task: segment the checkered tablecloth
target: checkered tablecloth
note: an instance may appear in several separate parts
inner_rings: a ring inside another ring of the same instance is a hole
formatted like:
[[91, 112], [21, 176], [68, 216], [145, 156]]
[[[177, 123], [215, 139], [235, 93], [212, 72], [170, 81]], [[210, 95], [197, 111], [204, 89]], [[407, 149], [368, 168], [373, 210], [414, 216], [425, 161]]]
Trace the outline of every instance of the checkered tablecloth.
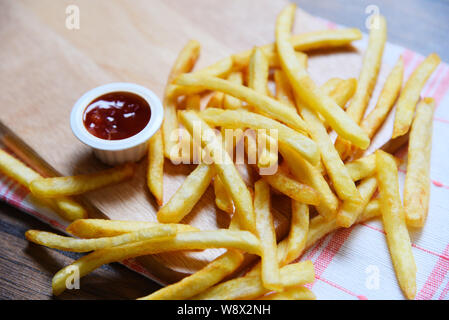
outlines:
[[[377, 219], [348, 229], [342, 229], [329, 235], [318, 242], [303, 255], [302, 260], [309, 259], [314, 263], [316, 272], [316, 281], [309, 286], [315, 293], [318, 299], [404, 299], [403, 295], [398, 285], [389, 254], [381, 221]], [[417, 266], [417, 292], [416, 299], [449, 299], [449, 141], [449, 64], [441, 63], [422, 90], [421, 96], [434, 97], [437, 107], [434, 116], [431, 169], [431, 194], [428, 218], [425, 227], [419, 230], [410, 230], [414, 255]], [[62, 231], [68, 223], [48, 209], [37, 205], [28, 191], [7, 178], [0, 176], [0, 199], [9, 203]], [[421, 55], [402, 47], [387, 43], [383, 57], [384, 62], [393, 66], [401, 54], [403, 56], [405, 68], [405, 81], [418, 64], [425, 58]], [[160, 283], [160, 281], [151, 275], [151, 270], [146, 270], [133, 260], [128, 260], [123, 263], [130, 268]], [[400, 180], [401, 194], [405, 175], [406, 163], [400, 167]], [[364, 39], [355, 43], [356, 47], [363, 50], [367, 44], [367, 34]], [[406, 159], [407, 154], [405, 148], [396, 155]], [[329, 28], [339, 27], [331, 22], [326, 22]]]

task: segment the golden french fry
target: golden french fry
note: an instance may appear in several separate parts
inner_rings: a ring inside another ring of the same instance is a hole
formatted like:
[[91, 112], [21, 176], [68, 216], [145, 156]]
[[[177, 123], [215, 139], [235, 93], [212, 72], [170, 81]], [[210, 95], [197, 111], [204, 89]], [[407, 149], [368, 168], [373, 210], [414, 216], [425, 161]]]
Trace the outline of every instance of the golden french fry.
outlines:
[[243, 260], [243, 256], [238, 250], [228, 250], [228, 251], [211, 262], [208, 265], [197, 272], [187, 277], [176, 283], [167, 286], [147, 296], [140, 298], [140, 300], [183, 300], [188, 299], [204, 291], [213, 286], [237, 269]]
[[[238, 109], [242, 107], [242, 101], [238, 99], [231, 95], [225, 94], [223, 100], [223, 108], [228, 109]], [[244, 84], [243, 83], [243, 76], [241, 72], [233, 72], [228, 76], [227, 80], [231, 82], [240, 85]]]
[[343, 162], [340, 158], [338, 153], [335, 149], [331, 139], [328, 134], [326, 128], [314, 112], [305, 105], [301, 105], [297, 103], [298, 108], [304, 120], [308, 123], [310, 135], [317, 145], [321, 153], [321, 157], [326, 168], [328, 174], [333, 183], [336, 192], [341, 200], [350, 200], [355, 203], [361, 201], [360, 195]]
[[371, 138], [372, 138], [384, 121], [388, 114], [392, 108], [399, 94], [402, 84], [404, 66], [402, 56], [398, 60], [398, 61], [390, 73], [386, 80], [375, 107], [367, 116], [366, 118], [361, 121], [361, 126], [369, 136]]
[[186, 109], [189, 110], [195, 110], [199, 111], [201, 107], [201, 96], [198, 94], [191, 94], [186, 97]]
[[[112, 237], [153, 227], [161, 224], [156, 222], [140, 221], [126, 221], [118, 220], [96, 219], [78, 219], [70, 224], [65, 230], [69, 233], [80, 238], [85, 238], [89, 239], [93, 238]], [[186, 224], [165, 224], [176, 228], [176, 232], [200, 231], [196, 228]]]
[[290, 170], [293, 176], [300, 181], [305, 183], [318, 192], [320, 201], [316, 208], [319, 213], [328, 219], [332, 218], [336, 215], [339, 203], [337, 198], [330, 188], [328, 184], [319, 170], [300, 157], [289, 150], [286, 149], [281, 151], [282, 156], [287, 163]]
[[[12, 179], [16, 181], [28, 189], [30, 189], [30, 185], [33, 180], [40, 179], [43, 177], [20, 161], [3, 150], [0, 149], [0, 171]], [[44, 204], [48, 205], [56, 210], [56, 212], [66, 219], [70, 221], [87, 217], [87, 212], [78, 202], [66, 197], [60, 197], [52, 199], [39, 199]]]
[[78, 271], [81, 278], [104, 264], [120, 261], [140, 256], [165, 252], [184, 250], [190, 250], [214, 248], [238, 249], [255, 254], [260, 255], [260, 242], [254, 235], [246, 231], [234, 231], [220, 229], [222, 230], [190, 232], [179, 233], [173, 238], [142, 241], [123, 245], [115, 247], [101, 249], [84, 256], [68, 266], [59, 271], [53, 278], [52, 282], [53, 294], [58, 295], [66, 289], [66, 280], [72, 274], [74, 269]]
[[154, 196], [159, 206], [163, 205], [163, 169], [164, 165], [163, 144], [162, 133], [160, 130], [149, 140], [148, 155], [147, 184], [151, 192]]
[[[354, 77], [349, 79], [343, 80], [339, 83], [337, 85], [328, 95], [342, 108], [345, 108], [346, 104], [353, 96], [357, 87], [357, 81]], [[326, 92], [326, 90], [322, 87], [322, 91]]]
[[257, 160], [257, 165], [262, 168], [266, 168], [270, 167], [278, 162], [278, 155], [277, 136], [273, 137], [268, 133], [266, 133], [262, 130], [258, 130], [257, 137], [257, 143], [260, 149], [258, 161]]
[[377, 188], [377, 182], [376, 177], [371, 177], [363, 179], [357, 188], [361, 197], [361, 201], [353, 201], [349, 199], [343, 202], [342, 206], [341, 206], [337, 215], [337, 225], [348, 228], [354, 224], [357, 219], [357, 217], [361, 214], [373, 195]]
[[159, 222], [164, 223], [177, 223], [183, 219], [188, 214], [189, 214], [195, 205], [200, 199], [210, 184], [215, 173], [214, 167], [204, 163], [200, 163], [195, 170], [190, 173], [169, 201], [158, 211], [157, 216]]
[[[310, 248], [313, 245], [319, 240], [328, 234], [340, 228], [337, 224], [335, 219], [326, 220], [324, 217], [319, 215], [311, 219], [310, 221], [305, 250]], [[369, 220], [373, 218], [381, 215], [379, 201], [377, 200], [371, 200], [365, 208], [363, 212], [358, 217], [356, 223], [361, 223]]]
[[406, 225], [405, 214], [403, 209], [399, 192], [398, 173], [396, 163], [392, 156], [380, 150], [376, 150], [376, 166], [380, 197], [380, 205], [386, 237], [394, 268], [398, 279], [399, 285], [408, 299], [413, 299], [416, 293], [416, 267], [412, 251], [410, 237]]
[[271, 294], [265, 295], [260, 298], [257, 299], [260, 300], [316, 300], [316, 296], [315, 295], [312, 291], [307, 288], [303, 286], [299, 286], [297, 287], [287, 288], [287, 289], [281, 292], [276, 292]]
[[215, 202], [218, 208], [230, 214], [232, 214], [234, 210], [232, 200], [229, 196], [224, 185], [219, 176], [215, 176], [214, 178], [214, 182]]
[[256, 218], [256, 227], [261, 244], [262, 258], [261, 257], [262, 265], [262, 269], [261, 273], [263, 285], [268, 289], [277, 291], [282, 290], [283, 287], [280, 278], [279, 266], [276, 257], [276, 249], [277, 247], [275, 230], [272, 216], [270, 210], [270, 188], [268, 184], [261, 179], [254, 184], [254, 207]]
[[98, 172], [97, 173], [63, 177], [43, 178], [38, 178], [30, 182], [30, 189], [33, 194], [39, 197], [51, 197], [51, 198], [64, 196], [77, 195], [103, 187], [111, 184], [118, 183], [129, 178], [134, 174], [135, 166], [130, 163], [124, 165]]
[[268, 131], [273, 129], [278, 131], [278, 141], [280, 148], [288, 148], [293, 150], [303, 156], [305, 159], [313, 164], [317, 163], [319, 159], [319, 153], [315, 143], [310, 139], [304, 135], [276, 121], [262, 115], [242, 110], [225, 110], [210, 108], [199, 113], [200, 117], [212, 126], [219, 126], [233, 129], [242, 128], [240, 129], [250, 128], [255, 130], [260, 129], [264, 129]]
[[430, 162], [432, 142], [433, 114], [435, 103], [432, 98], [425, 98], [418, 104], [415, 118], [410, 133], [409, 141], [407, 169], [404, 187], [404, 206], [407, 224], [414, 227], [423, 227], [426, 218], [429, 204], [430, 190]]
[[270, 97], [261, 94], [249, 88], [219, 78], [208, 76], [184, 74], [176, 79], [176, 83], [182, 85], [202, 88], [211, 90], [220, 91], [246, 102], [260, 112], [280, 121], [285, 123], [293, 128], [302, 132], [307, 132], [307, 126], [297, 113], [292, 110], [287, 106]]
[[166, 158], [171, 159], [170, 153], [175, 147], [179, 140], [172, 135], [175, 135], [178, 128], [178, 123], [176, 111], [177, 97], [171, 88], [173, 88], [171, 84], [178, 75], [183, 73], [190, 72], [193, 68], [199, 56], [200, 50], [200, 45], [198, 41], [194, 40], [190, 40], [184, 47], [178, 55], [168, 77], [167, 85], [165, 89], [163, 105], [164, 105], [164, 120], [162, 126], [162, 130], [164, 150], [164, 154]]
[[110, 247], [114, 247], [122, 245], [141, 241], [172, 238], [177, 234], [177, 230], [175, 226], [159, 224], [151, 227], [112, 237], [106, 237], [91, 239], [79, 239], [61, 236], [53, 233], [35, 230], [28, 230], [25, 234], [26, 238], [31, 242], [55, 249], [74, 252], [87, 252]]
[[[354, 28], [350, 29], [328, 30], [309, 32], [291, 36], [290, 41], [295, 50], [304, 51], [326, 48], [335, 48], [349, 45], [351, 42], [362, 39], [362, 33], [357, 29]], [[252, 50], [247, 50], [233, 55], [234, 67], [239, 70], [247, 67], [249, 63]], [[270, 62], [270, 67], [274, 67], [278, 61], [275, 45], [274, 43], [260, 47]]]
[[248, 69], [248, 87], [263, 95], [267, 95], [268, 91], [268, 82], [269, 66], [268, 61], [265, 55], [261, 49], [257, 47], [255, 47], [252, 52]]
[[433, 53], [428, 56], [413, 72], [405, 84], [403, 89], [401, 92], [397, 102], [392, 139], [407, 133], [410, 127], [418, 100], [423, 87], [430, 76], [442, 60], [437, 54]]
[[290, 230], [287, 240], [287, 248], [285, 252], [284, 264], [288, 263], [300, 256], [304, 249], [307, 238], [307, 235], [309, 227], [309, 210], [308, 205], [292, 200], [292, 210]]
[[206, 106], [206, 108], [222, 108], [223, 105], [224, 93], [219, 91], [216, 91], [210, 98]]
[[[247, 276], [238, 278], [224, 282], [213, 287], [194, 297], [195, 300], [224, 300], [247, 299], [253, 299], [261, 296], [269, 292], [269, 289], [264, 287], [259, 273], [257, 276]], [[283, 286], [287, 288], [313, 282], [315, 278], [315, 274], [313, 265], [310, 260], [288, 265], [280, 269], [281, 282]]]
[[376, 157], [374, 153], [370, 155], [366, 156], [345, 164], [348, 172], [352, 179], [352, 180], [357, 181], [370, 176], [374, 175], [376, 171]]
[[290, 31], [294, 16], [296, 6], [292, 4], [284, 9], [279, 15], [276, 24], [276, 46], [281, 62], [282, 67], [290, 81], [294, 91], [300, 98], [302, 102], [313, 110], [319, 112], [325, 118], [327, 123], [342, 137], [350, 141], [362, 149], [366, 149], [369, 144], [369, 139], [362, 129], [330, 98], [322, 93], [321, 89], [317, 87], [295, 56], [294, 50], [290, 42]]
[[280, 101], [282, 103], [290, 107], [294, 110], [296, 111], [296, 107], [293, 96], [292, 90], [290, 86], [289, 81], [284, 72], [280, 69], [276, 69], [274, 73], [274, 78], [276, 89], [276, 99]]
[[193, 111], [180, 112], [180, 117], [182, 122], [193, 136], [194, 127], [198, 127], [201, 131], [201, 143], [203, 148], [207, 149], [212, 156], [216, 170], [226, 188], [234, 203], [240, 224], [243, 228], [254, 233], [256, 232], [254, 211], [253, 207], [251, 194], [237, 171], [234, 164], [230, 158], [228, 153], [224, 150], [221, 139], [217, 138], [211, 128]]
[[305, 184], [299, 182], [288, 175], [288, 173], [281, 169], [278, 169], [276, 173], [272, 175], [265, 175], [261, 176], [265, 181], [269, 183], [271, 187], [293, 199], [297, 201], [302, 203], [314, 205], [318, 205], [320, 201], [319, 193], [309, 186]]

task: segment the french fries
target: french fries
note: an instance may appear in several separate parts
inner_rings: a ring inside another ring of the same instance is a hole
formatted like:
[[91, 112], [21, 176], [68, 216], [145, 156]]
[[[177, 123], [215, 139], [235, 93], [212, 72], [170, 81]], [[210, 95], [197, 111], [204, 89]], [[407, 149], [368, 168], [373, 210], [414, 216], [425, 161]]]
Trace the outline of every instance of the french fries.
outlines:
[[206, 108], [221, 108], [223, 105], [224, 93], [222, 92], [216, 91], [210, 98], [206, 106]]
[[149, 141], [148, 145], [148, 159], [147, 180], [147, 184], [151, 192], [154, 196], [159, 206], [163, 205], [163, 171], [164, 163], [163, 144], [162, 133], [160, 129]]
[[186, 104], [185, 108], [188, 110], [194, 110], [199, 111], [201, 107], [201, 96], [198, 94], [191, 94], [186, 97]]
[[251, 253], [260, 255], [260, 244], [258, 239], [252, 234], [246, 231], [217, 230], [213, 231], [186, 232], [177, 234], [174, 238], [163, 240], [160, 239], [135, 242], [115, 247], [106, 248], [95, 251], [77, 260], [70, 265], [60, 270], [53, 278], [52, 282], [53, 294], [58, 295], [66, 289], [65, 281], [76, 268], [79, 272], [79, 276], [82, 277], [104, 264], [120, 261], [140, 256], [164, 252], [183, 250], [190, 250], [216, 248], [239, 249]]
[[276, 69], [274, 73], [274, 78], [276, 89], [276, 99], [280, 101], [282, 103], [288, 106], [294, 110], [296, 110], [296, 106], [294, 100], [292, 90], [290, 86], [289, 81], [284, 72], [280, 69]]
[[236, 250], [228, 250], [228, 251], [211, 262], [204, 268], [174, 284], [169, 285], [147, 296], [140, 298], [140, 300], [185, 300], [197, 295], [221, 281], [227, 276], [236, 270], [243, 260], [243, 254]]
[[408, 299], [414, 299], [416, 292], [416, 267], [412, 251], [410, 237], [406, 225], [405, 214], [403, 209], [399, 192], [398, 175], [396, 164], [394, 158], [381, 150], [376, 150], [376, 157], [377, 176], [380, 194], [380, 205], [387, 242], [400, 287]]
[[162, 124], [162, 129], [164, 152], [165, 158], [172, 159], [170, 154], [178, 142], [178, 139], [173, 139], [178, 127], [178, 123], [176, 111], [177, 97], [170, 85], [178, 75], [192, 70], [199, 56], [200, 50], [200, 44], [194, 40], [190, 40], [181, 51], [178, 56], [170, 72], [164, 94], [164, 99], [163, 103], [164, 107], [164, 120]]
[[234, 206], [233, 205], [232, 200], [228, 194], [224, 185], [219, 176], [215, 176], [214, 179], [213, 183], [215, 196], [215, 202], [217, 206], [220, 210], [224, 211], [230, 214], [232, 214], [234, 210]]
[[261, 48], [255, 47], [252, 52], [248, 69], [248, 87], [261, 94], [267, 95], [268, 91], [268, 84], [269, 64], [267, 59]]
[[[31, 182], [37, 179], [43, 178], [36, 172], [17, 159], [6, 152], [0, 149], [0, 171], [20, 184], [28, 189], [30, 189]], [[65, 219], [71, 221], [78, 219], [87, 218], [87, 211], [79, 204], [70, 198], [64, 197], [59, 197], [52, 199], [38, 199], [44, 204], [56, 209], [55, 211]]]
[[277, 291], [282, 290], [283, 287], [280, 281], [280, 277], [279, 266], [276, 257], [276, 253], [277, 247], [275, 230], [272, 216], [270, 210], [270, 189], [268, 184], [262, 180], [260, 180], [255, 183], [254, 198], [254, 207], [256, 218], [256, 226], [259, 238], [261, 242], [262, 260], [262, 269], [261, 273], [263, 285], [268, 289]]
[[305, 184], [299, 182], [288, 175], [288, 173], [281, 169], [278, 169], [277, 172], [272, 175], [266, 175], [260, 176], [272, 187], [278, 191], [299, 202], [312, 205], [318, 205], [320, 201], [319, 193], [309, 186]]
[[402, 56], [398, 60], [398, 61], [390, 73], [386, 80], [375, 107], [367, 116], [367, 117], [362, 120], [361, 125], [362, 129], [367, 133], [370, 138], [372, 138], [384, 121], [395, 102], [399, 94], [402, 84], [404, 66]]
[[[180, 113], [181, 120], [192, 135], [195, 125], [199, 126], [201, 131], [201, 143], [203, 148], [207, 148], [212, 156], [216, 170], [226, 188], [234, 203], [240, 224], [244, 229], [256, 233], [254, 210], [253, 207], [251, 194], [241, 178], [227, 152], [223, 148], [221, 139], [217, 138], [209, 126], [195, 113], [191, 111], [185, 111]], [[210, 141], [205, 140], [206, 136]]]
[[221, 91], [226, 94], [231, 95], [241, 100], [246, 102], [258, 111], [284, 123], [296, 130], [303, 132], [307, 132], [307, 127], [303, 120], [292, 110], [288, 107], [274, 99], [243, 86], [229, 81], [214, 77], [209, 76], [184, 74], [177, 78], [176, 83], [182, 85], [212, 90]]
[[263, 129], [267, 130], [274, 129], [278, 131], [278, 142], [281, 149], [286, 148], [291, 149], [302, 155], [305, 159], [313, 164], [317, 163], [319, 159], [319, 153], [315, 143], [307, 137], [276, 121], [262, 115], [242, 110], [225, 110], [210, 108], [199, 113], [200, 117], [209, 124], [213, 126], [219, 126], [232, 129], [245, 128], [250, 128], [255, 130], [259, 129]]
[[[238, 109], [242, 107], [242, 101], [238, 99], [231, 95], [225, 94], [223, 98], [223, 108], [228, 109]], [[241, 72], [233, 72], [228, 76], [227, 80], [231, 82], [240, 85], [244, 84], [243, 83], [243, 76]]]
[[[245, 299], [253, 299], [261, 296], [269, 292], [269, 289], [264, 287], [260, 275], [254, 276], [247, 276], [227, 281], [213, 287], [194, 297], [195, 300], [222, 300]], [[299, 263], [291, 264], [281, 268], [280, 272], [282, 286], [287, 288], [301, 285], [315, 281], [315, 276], [313, 264], [309, 261], [305, 261]]]
[[369, 177], [361, 181], [357, 189], [358, 189], [360, 196], [360, 201], [344, 201], [337, 215], [337, 225], [348, 228], [354, 224], [358, 216], [361, 214], [373, 195], [377, 188], [377, 182], [376, 177]]
[[317, 88], [315, 84], [296, 58], [294, 51], [289, 40], [290, 34], [289, 35], [293, 20], [296, 6], [292, 4], [282, 10], [278, 17], [276, 24], [276, 47], [278, 52], [282, 67], [290, 81], [294, 91], [300, 98], [303, 103], [312, 109], [322, 114], [326, 121], [341, 137], [350, 141], [362, 149], [366, 149], [370, 141], [366, 134], [335, 102], [326, 95], [322, 94], [321, 89]]
[[[343, 47], [349, 45], [351, 42], [362, 39], [361, 31], [355, 28], [349, 28], [351, 29], [328, 30], [309, 32], [291, 36], [290, 41], [295, 50], [300, 51], [305, 51], [323, 48], [330, 48]], [[233, 55], [234, 68], [239, 70], [247, 67], [249, 63], [252, 50], [247, 50]], [[267, 57], [270, 63], [270, 67], [274, 67], [277, 55], [276, 52], [275, 44], [272, 43], [261, 47], [262, 51]]]
[[353, 96], [357, 87], [357, 80], [354, 78], [344, 80], [340, 81], [336, 84], [334, 88], [327, 93], [327, 89], [325, 87], [327, 83], [325, 83], [322, 87], [323, 92], [330, 96], [340, 107], [344, 109], [347, 103]]
[[295, 287], [289, 288], [281, 292], [272, 293], [272, 294], [265, 295], [258, 299], [259, 300], [316, 300], [316, 296], [315, 295], [312, 291], [307, 288], [303, 286], [297, 286], [299, 287]]
[[[77, 237], [86, 239], [106, 237], [112, 237], [153, 227], [160, 225], [158, 222], [138, 221], [126, 221], [118, 220], [96, 219], [78, 219], [70, 224], [66, 229], [67, 232]], [[176, 228], [176, 232], [200, 231], [196, 228], [186, 224], [165, 224]]]
[[210, 184], [215, 173], [214, 167], [204, 163], [200, 163], [195, 170], [190, 173], [169, 201], [158, 211], [157, 216], [159, 222], [164, 223], [178, 223], [191, 211], [207, 189]]
[[430, 160], [432, 144], [433, 112], [435, 105], [433, 98], [425, 98], [418, 104], [415, 118], [410, 133], [409, 141], [407, 169], [404, 187], [404, 206], [407, 225], [414, 227], [423, 227], [426, 218], [429, 204], [430, 192]]
[[[273, 134], [266, 133], [262, 131], [258, 132], [257, 137], [257, 143], [260, 150], [258, 159], [257, 164], [260, 168], [268, 168], [277, 163], [278, 161], [278, 147], [277, 143], [278, 139], [277, 135], [277, 131], [273, 130]], [[272, 135], [276, 135], [273, 138]]]
[[285, 251], [285, 257], [283, 261], [285, 265], [300, 256], [304, 249], [307, 238], [307, 235], [309, 227], [309, 209], [307, 205], [296, 201], [292, 200], [292, 209], [290, 230], [289, 234], [287, 238], [287, 248]]
[[422, 89], [430, 76], [442, 60], [437, 54], [433, 53], [428, 56], [413, 72], [405, 84], [398, 99], [397, 104], [392, 137], [393, 139], [407, 133], [412, 122], [414, 111]]
[[30, 184], [30, 189], [32, 193], [38, 197], [43, 197], [52, 198], [64, 196], [77, 195], [90, 191], [104, 187], [108, 185], [118, 183], [129, 178], [134, 174], [135, 166], [130, 163], [124, 165], [98, 172], [97, 173], [63, 177], [43, 178], [34, 179]]
[[109, 247], [113, 247], [123, 245], [129, 243], [150, 240], [173, 238], [176, 235], [177, 231], [176, 227], [171, 225], [164, 225], [160, 224], [151, 227], [112, 237], [106, 237], [91, 239], [77, 239], [70, 237], [66, 237], [48, 232], [33, 230], [28, 230], [25, 234], [26, 238], [31, 242], [60, 250], [75, 252], [87, 252], [101, 249]]

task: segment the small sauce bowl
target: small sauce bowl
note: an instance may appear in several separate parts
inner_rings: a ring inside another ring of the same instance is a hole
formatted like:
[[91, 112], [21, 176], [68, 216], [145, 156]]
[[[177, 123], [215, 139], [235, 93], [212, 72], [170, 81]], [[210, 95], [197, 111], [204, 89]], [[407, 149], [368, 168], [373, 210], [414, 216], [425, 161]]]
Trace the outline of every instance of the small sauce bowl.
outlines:
[[[75, 136], [83, 143], [93, 148], [95, 155], [103, 162], [110, 165], [115, 165], [130, 162], [135, 162], [140, 160], [147, 152], [147, 147], [148, 141], [159, 129], [162, 123], [163, 117], [163, 108], [160, 100], [152, 91], [142, 86], [136, 84], [119, 82], [103, 85], [95, 88], [85, 93], [73, 106], [70, 120], [71, 128]], [[150, 108], [151, 115], [149, 121], [143, 129], [135, 134], [127, 138], [118, 140], [110, 140], [99, 138], [88, 131], [84, 122], [84, 114], [88, 106], [96, 99], [104, 95], [117, 92], [122, 92], [134, 94], [146, 101]]]

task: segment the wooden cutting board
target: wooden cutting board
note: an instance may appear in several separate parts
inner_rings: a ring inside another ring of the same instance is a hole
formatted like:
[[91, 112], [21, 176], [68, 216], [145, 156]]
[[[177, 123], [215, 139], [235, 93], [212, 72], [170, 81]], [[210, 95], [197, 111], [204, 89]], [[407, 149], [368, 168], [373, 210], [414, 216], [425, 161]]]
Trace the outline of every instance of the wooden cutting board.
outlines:
[[[72, 105], [87, 90], [109, 82], [128, 81], [148, 87], [161, 97], [169, 71], [179, 51], [189, 39], [197, 39], [202, 45], [201, 57], [197, 67], [205, 66], [232, 53], [248, 49], [255, 45], [261, 45], [274, 41], [275, 18], [287, 1], [253, 0], [230, 0], [148, 1], [142, 0], [118, 1], [96, 0], [75, 1], [80, 11], [80, 30], [69, 30], [65, 25], [66, 7], [74, 1], [32, 0], [18, 1], [10, 0], [0, 2], [0, 85], [2, 92], [0, 99], [0, 121], [40, 158], [48, 167], [63, 176], [94, 171], [105, 168], [93, 155], [90, 149], [77, 140], [71, 132], [69, 118]], [[134, 180], [86, 194], [82, 200], [92, 205], [109, 219], [156, 221], [157, 205], [145, 185], [146, 160], [142, 160]], [[350, 78], [358, 76], [361, 63], [361, 54], [352, 48], [330, 52], [315, 52], [309, 58], [309, 70], [314, 80], [320, 85], [332, 77]], [[153, 274], [165, 281], [171, 282], [202, 267], [222, 251], [217, 249], [191, 253], [175, 253], [156, 255], [147, 260]], [[213, 229], [228, 226], [229, 216], [215, 208], [213, 190], [209, 189], [194, 209], [183, 221], [203, 229]], [[173, 165], [166, 160], [164, 183], [164, 203], [170, 198], [193, 167]], [[298, 10], [294, 30], [298, 33], [329, 28], [325, 22]], [[281, 197], [273, 203], [277, 210], [288, 216], [288, 207]], [[383, 65], [378, 82], [382, 84], [390, 67]], [[285, 232], [286, 219], [278, 215]], [[99, 212], [92, 212], [95, 217]]]

